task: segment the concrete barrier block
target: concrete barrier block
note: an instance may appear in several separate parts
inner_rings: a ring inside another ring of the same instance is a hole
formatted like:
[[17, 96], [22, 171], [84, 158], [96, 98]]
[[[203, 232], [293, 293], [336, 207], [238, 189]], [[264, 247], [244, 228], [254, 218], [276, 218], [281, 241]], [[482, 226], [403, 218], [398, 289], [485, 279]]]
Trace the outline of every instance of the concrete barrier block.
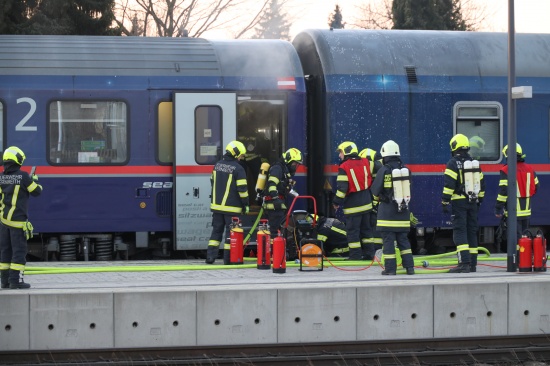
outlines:
[[115, 293], [114, 298], [114, 310], [115, 346], [120, 348], [147, 347], [196, 346], [196, 292], [172, 292], [149, 292]]
[[388, 283], [384, 286], [357, 288], [357, 340], [410, 339], [433, 338], [433, 285], [395, 285]]
[[348, 288], [326, 287], [324, 288], [288, 289], [278, 290], [278, 343], [350, 341], [356, 341], [356, 288]]
[[113, 330], [113, 293], [73, 293], [71, 294], [44, 294], [30, 295], [30, 346], [32, 350], [63, 349], [81, 349], [110, 348], [114, 347]]
[[29, 294], [10, 294], [9, 295], [1, 294], [0, 299], [0, 350], [6, 351], [21, 350], [29, 350], [30, 341], [29, 336]]
[[207, 290], [197, 292], [197, 345], [204, 345], [262, 344], [271, 344], [277, 342], [276, 328], [277, 324], [277, 290], [244, 290], [240, 289], [228, 290]]
[[499, 336], [507, 334], [508, 300], [508, 285], [504, 283], [487, 283], [483, 284], [473, 283], [460, 283], [454, 284], [438, 284], [434, 286], [434, 338], [457, 337]]
[[[535, 335], [550, 334], [550, 309], [548, 303], [548, 298], [550, 291], [550, 282], [539, 282], [509, 283], [509, 306], [508, 329], [508, 335]], [[536, 274], [531, 277], [534, 282], [538, 276], [543, 274]]]

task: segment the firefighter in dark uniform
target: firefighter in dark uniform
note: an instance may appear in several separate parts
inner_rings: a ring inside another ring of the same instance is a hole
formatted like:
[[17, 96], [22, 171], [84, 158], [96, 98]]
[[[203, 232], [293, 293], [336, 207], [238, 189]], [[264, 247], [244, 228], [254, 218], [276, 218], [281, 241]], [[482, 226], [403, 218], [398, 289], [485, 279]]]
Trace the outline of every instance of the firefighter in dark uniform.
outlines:
[[444, 175], [444, 185], [442, 197], [442, 207], [444, 213], [448, 213], [451, 205], [451, 219], [453, 231], [453, 240], [457, 248], [458, 266], [449, 270], [449, 273], [468, 273], [472, 271], [476, 271], [478, 247], [477, 235], [478, 227], [478, 215], [479, 205], [483, 200], [485, 192], [485, 184], [482, 173], [479, 169], [480, 190], [476, 197], [470, 196], [465, 192], [464, 162], [473, 160], [469, 154], [469, 140], [464, 134], [457, 134], [450, 141], [450, 146], [452, 157], [447, 163]]
[[32, 237], [32, 225], [28, 220], [28, 205], [29, 195], [38, 196], [43, 191], [36, 175], [31, 176], [20, 169], [25, 159], [25, 155], [21, 149], [13, 146], [6, 149], [3, 154], [4, 171], [0, 175], [0, 187], [1, 199], [0, 212], [2, 225], [0, 225], [0, 253], [1, 287], [13, 289], [26, 289], [32, 287], [23, 281], [23, 274], [26, 262], [27, 246], [27, 240]]
[[348, 246], [347, 234], [345, 224], [336, 218], [329, 218], [312, 214], [310, 214], [308, 220], [313, 221], [314, 217], [316, 224], [317, 240], [322, 241], [325, 255], [343, 255], [349, 251]]
[[362, 260], [362, 243], [367, 244], [368, 239], [372, 237], [370, 225], [370, 214], [372, 210], [372, 204], [371, 193], [369, 189], [372, 182], [371, 172], [373, 163], [359, 156], [357, 147], [355, 143], [349, 141], [345, 141], [338, 146], [339, 157], [342, 161], [340, 164], [337, 179], [337, 191], [334, 198], [333, 205], [336, 210], [343, 205], [343, 211], [346, 221], [346, 229], [348, 238], [349, 254], [349, 260]]
[[[411, 247], [408, 238], [408, 234], [410, 230], [410, 212], [408, 206], [404, 206], [395, 202], [394, 189], [394, 182], [392, 176], [392, 170], [406, 168], [400, 158], [400, 152], [398, 144], [391, 140], [383, 144], [380, 151], [384, 165], [378, 170], [376, 178], [372, 185], [372, 194], [378, 198], [379, 202], [377, 218], [377, 230], [381, 233], [383, 241], [383, 253], [385, 261], [385, 268], [381, 273], [384, 275], [395, 275], [397, 268], [397, 262], [395, 246], [396, 242], [401, 254], [402, 264], [409, 276], [414, 274], [414, 264]], [[410, 171], [408, 175], [410, 178]]]
[[[206, 263], [213, 264], [218, 255], [219, 248], [224, 232], [224, 228], [226, 231], [226, 236], [229, 236], [230, 226], [233, 217], [248, 213], [249, 209], [249, 199], [245, 169], [239, 164], [239, 160], [243, 157], [246, 151], [244, 145], [238, 141], [232, 141], [227, 145], [225, 154], [222, 159], [215, 164], [211, 177], [211, 182], [212, 188], [210, 209], [213, 213], [212, 218], [212, 232], [208, 245]], [[224, 263], [228, 265], [230, 256], [230, 243], [225, 239], [224, 248]]]
[[282, 154], [282, 158], [272, 165], [267, 173], [269, 177], [267, 183], [264, 196], [264, 209], [268, 218], [271, 238], [271, 244], [278, 234], [282, 223], [286, 216], [287, 207], [285, 202], [287, 194], [293, 192], [294, 181], [292, 180], [299, 165], [303, 163], [302, 154], [297, 148], [291, 148]]
[[[539, 188], [539, 181], [533, 168], [529, 164], [525, 163], [525, 156], [519, 142], [516, 147], [517, 170], [516, 177], [518, 197], [517, 212], [517, 239], [519, 240], [523, 232], [529, 228], [529, 224], [531, 213], [531, 197], [535, 195]], [[495, 216], [500, 218], [504, 215], [507, 216], [506, 208], [508, 183], [508, 166], [504, 165], [500, 171], [499, 193], [497, 197], [497, 201], [495, 207]], [[508, 144], [503, 149], [504, 156], [508, 159]]]
[[[373, 208], [370, 214], [370, 224], [372, 237], [366, 238], [366, 245], [362, 243], [363, 259], [369, 260], [373, 259], [374, 254], [377, 250], [382, 249], [382, 238], [380, 232], [376, 230], [377, 213], [379, 201], [371, 195]], [[373, 163], [371, 173], [373, 182], [376, 177], [377, 172], [382, 166], [380, 153], [375, 150], [367, 148], [359, 152], [359, 156], [365, 158]]]

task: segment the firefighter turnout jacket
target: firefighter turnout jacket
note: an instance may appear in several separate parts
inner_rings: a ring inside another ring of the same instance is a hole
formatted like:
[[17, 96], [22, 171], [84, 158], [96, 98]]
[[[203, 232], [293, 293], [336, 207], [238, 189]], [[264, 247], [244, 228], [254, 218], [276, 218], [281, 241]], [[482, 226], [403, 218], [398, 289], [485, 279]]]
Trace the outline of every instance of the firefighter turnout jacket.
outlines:
[[290, 186], [292, 175], [284, 161], [280, 160], [270, 167], [268, 174], [269, 175], [266, 188], [266, 193], [264, 198], [265, 202], [265, 209], [270, 210], [286, 210], [285, 198], [291, 188]]
[[378, 170], [376, 178], [373, 183], [371, 189], [373, 195], [379, 199], [377, 215], [377, 223], [376, 230], [381, 231], [408, 232], [410, 229], [410, 212], [408, 209], [398, 210], [398, 205], [394, 199], [392, 173], [392, 169], [400, 169], [405, 167], [398, 156], [384, 158], [388, 161]]
[[329, 253], [336, 248], [347, 248], [348, 246], [347, 233], [344, 224], [336, 218], [332, 218], [320, 217], [317, 223], [317, 239], [324, 243], [323, 244], [326, 252]]
[[372, 178], [371, 173], [373, 169], [373, 162], [355, 155], [349, 155], [340, 164], [337, 179], [337, 191], [333, 201], [334, 205], [343, 206], [343, 215], [350, 216], [364, 214], [372, 209], [372, 200], [370, 191], [368, 189], [372, 182]]
[[249, 205], [249, 199], [247, 185], [246, 174], [244, 169], [235, 158], [226, 154], [223, 159], [217, 162], [212, 172], [211, 179], [212, 189], [210, 210], [214, 212], [225, 214], [241, 214], [244, 208]]
[[[517, 219], [531, 217], [531, 197], [534, 196], [539, 188], [539, 181], [533, 168], [522, 159], [517, 161], [517, 169], [516, 178], [518, 199], [517, 200]], [[500, 172], [499, 193], [497, 197], [497, 203], [495, 207], [495, 212], [503, 212], [506, 206], [508, 183], [508, 165], [504, 165]]]
[[[444, 185], [442, 197], [442, 202], [448, 202], [458, 200], [468, 200], [467, 194], [465, 191], [464, 168], [464, 162], [473, 160], [465, 150], [457, 153], [448, 161], [444, 175]], [[483, 174], [480, 170], [480, 190], [478, 196], [478, 203], [482, 203], [485, 193], [485, 183]]]
[[25, 229], [28, 218], [28, 205], [29, 195], [38, 196], [42, 191], [42, 186], [35, 181], [27, 172], [20, 170], [20, 166], [15, 163], [4, 164], [4, 170], [0, 175], [0, 182], [1, 204], [0, 210], [1, 214], [1, 223], [9, 227]]

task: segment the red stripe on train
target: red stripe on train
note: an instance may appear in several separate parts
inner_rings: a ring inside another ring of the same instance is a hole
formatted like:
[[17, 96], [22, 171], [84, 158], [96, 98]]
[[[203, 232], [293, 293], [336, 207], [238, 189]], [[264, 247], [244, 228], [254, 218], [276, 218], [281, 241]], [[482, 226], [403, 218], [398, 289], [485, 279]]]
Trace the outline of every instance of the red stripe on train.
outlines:
[[[445, 165], [441, 164], [407, 164], [406, 166], [410, 169], [412, 173], [439, 173], [443, 174], [445, 170]], [[483, 172], [499, 172], [503, 165], [501, 164], [482, 164], [481, 168]], [[550, 172], [550, 164], [530, 164], [536, 172]], [[324, 174], [338, 174], [338, 165], [326, 165], [324, 169]]]

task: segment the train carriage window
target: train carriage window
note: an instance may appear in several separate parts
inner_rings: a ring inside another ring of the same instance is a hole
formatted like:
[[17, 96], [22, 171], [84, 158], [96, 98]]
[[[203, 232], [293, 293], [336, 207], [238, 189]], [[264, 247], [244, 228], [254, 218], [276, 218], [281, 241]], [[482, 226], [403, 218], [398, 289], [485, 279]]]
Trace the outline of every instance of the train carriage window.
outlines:
[[160, 102], [158, 108], [158, 158], [161, 163], [173, 163], [173, 109], [173, 102]]
[[115, 101], [53, 101], [49, 107], [49, 162], [54, 165], [85, 165], [90, 164], [113, 165], [120, 165], [126, 163], [128, 156], [127, 108], [125, 102]]
[[503, 127], [502, 112], [502, 106], [496, 102], [458, 102], [454, 108], [454, 132], [466, 135], [470, 141], [470, 155], [477, 160], [490, 163], [500, 161], [501, 157]]
[[206, 165], [213, 165], [222, 157], [222, 109], [218, 106], [198, 106], [195, 110], [195, 160], [197, 164]]

